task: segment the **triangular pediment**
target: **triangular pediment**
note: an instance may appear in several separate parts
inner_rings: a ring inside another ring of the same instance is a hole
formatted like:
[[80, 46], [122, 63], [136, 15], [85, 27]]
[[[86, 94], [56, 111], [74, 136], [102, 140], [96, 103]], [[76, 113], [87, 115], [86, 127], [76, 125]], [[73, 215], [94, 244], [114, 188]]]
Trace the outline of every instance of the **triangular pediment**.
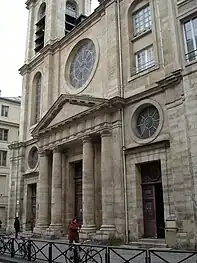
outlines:
[[33, 136], [37, 134], [42, 130], [47, 128], [51, 128], [59, 124], [60, 124], [66, 120], [78, 115], [83, 112], [85, 112], [92, 108], [104, 103], [108, 101], [107, 100], [102, 98], [97, 98], [83, 95], [81, 96], [62, 94], [43, 117], [39, 122], [32, 132]]
[[50, 123], [47, 127], [51, 127], [65, 120], [90, 108], [90, 106], [86, 106], [74, 104], [69, 102], [67, 102], [63, 105], [62, 109], [59, 112]]

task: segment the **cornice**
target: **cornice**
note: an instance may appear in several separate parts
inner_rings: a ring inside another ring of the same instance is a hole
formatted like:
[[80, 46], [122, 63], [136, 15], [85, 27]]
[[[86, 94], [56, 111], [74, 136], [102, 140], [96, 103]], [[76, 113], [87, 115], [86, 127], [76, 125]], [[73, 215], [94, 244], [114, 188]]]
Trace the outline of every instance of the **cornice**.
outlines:
[[[89, 116], [89, 115], [93, 115], [98, 114], [99, 111], [104, 111], [110, 114], [118, 109], [123, 107], [125, 103], [124, 99], [119, 97], [115, 97], [111, 99], [107, 100], [108, 99], [97, 98], [86, 96], [65, 95], [61, 95], [60, 97], [43, 118], [34, 129], [32, 132], [33, 137], [39, 135], [37, 134], [42, 134], [47, 132], [51, 132], [51, 130], [54, 130], [63, 126], [69, 124], [69, 125], [76, 121]], [[72, 104], [85, 105], [87, 106], [87, 101], [89, 104], [90, 108], [75, 115], [68, 118], [63, 121], [56, 124], [50, 127], [47, 127], [56, 115], [59, 113], [63, 106], [67, 101], [71, 103]], [[81, 103], [84, 99], [84, 103], [82, 104]]]
[[82, 95], [78, 96], [69, 94], [62, 94], [57, 100], [51, 107], [47, 113], [45, 115], [40, 121], [36, 127], [32, 130], [32, 134], [36, 134], [40, 129], [46, 128], [55, 117], [60, 111], [63, 107], [66, 102], [68, 102], [71, 104], [79, 105], [81, 106], [94, 107], [99, 104], [106, 102], [108, 100], [101, 98], [91, 97], [86, 95]]
[[155, 85], [140, 93], [135, 94], [125, 99], [127, 104], [133, 103], [146, 98], [157, 94], [160, 93], [169, 88], [173, 88], [173, 87], [181, 82], [182, 78], [182, 70], [180, 69], [173, 72], [167, 76], [163, 79], [155, 83]]
[[9, 126], [17, 128], [19, 128], [19, 123], [10, 122], [8, 121], [0, 120], [0, 124]]
[[8, 146], [9, 149], [11, 150], [20, 148], [25, 147], [25, 142], [21, 142], [15, 141], [17, 142], [13, 142], [9, 145]]
[[182, 74], [182, 69], [179, 69], [175, 71], [166, 76], [165, 78], [155, 83], [160, 87], [160, 88], [165, 89], [171, 88], [176, 85], [180, 83], [183, 77]]
[[38, 0], [27, 0], [25, 4], [27, 9], [29, 9], [31, 4], [33, 4]]

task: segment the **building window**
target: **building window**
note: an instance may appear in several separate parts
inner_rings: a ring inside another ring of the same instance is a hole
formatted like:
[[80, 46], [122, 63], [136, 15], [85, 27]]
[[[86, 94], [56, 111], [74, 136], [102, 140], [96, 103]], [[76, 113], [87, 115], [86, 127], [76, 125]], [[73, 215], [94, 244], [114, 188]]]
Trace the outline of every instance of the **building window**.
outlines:
[[0, 150], [0, 166], [6, 166], [7, 158], [7, 151], [4, 151]]
[[41, 74], [38, 74], [36, 77], [36, 85], [35, 89], [36, 87], [35, 100], [35, 123], [37, 123], [39, 121], [40, 117], [40, 104], [41, 88]]
[[1, 116], [8, 117], [9, 106], [2, 105], [1, 110]]
[[151, 46], [149, 47], [144, 49], [140, 51], [135, 54], [136, 66], [136, 71], [137, 73], [141, 71], [145, 70], [153, 66], [154, 66], [155, 62], [153, 50], [153, 46]]
[[74, 3], [68, 2], [66, 4], [66, 14], [72, 17], [76, 18], [77, 16], [76, 5]]
[[36, 34], [35, 41], [35, 51], [36, 53], [40, 51], [44, 46], [44, 42], [45, 28], [45, 24], [46, 8], [46, 3], [42, 3], [39, 9], [37, 19], [38, 20], [36, 24], [36, 31], [35, 36]]
[[77, 19], [77, 8], [78, 10], [76, 3], [71, 2], [71, 0], [66, 2], [65, 22], [65, 35], [71, 31], [77, 24], [81, 22], [82, 17], [81, 15], [79, 19]]
[[3, 141], [8, 141], [8, 130], [6, 129], [1, 129], [0, 127], [0, 140]]
[[89, 39], [82, 42], [78, 49], [76, 50], [76, 54], [73, 56], [70, 67], [69, 73], [69, 77], [70, 83], [74, 88], [78, 89], [82, 87], [86, 83], [90, 76], [94, 68], [95, 63], [96, 59], [96, 48], [92, 40]]
[[187, 61], [189, 62], [195, 60], [197, 60], [197, 17], [194, 18], [190, 20], [185, 23], [184, 24], [183, 30], [184, 30], [185, 49], [185, 56]]
[[34, 146], [33, 146], [30, 151], [29, 153], [28, 160], [28, 164], [31, 169], [33, 169], [37, 166], [38, 160], [38, 149]]
[[151, 29], [151, 17], [150, 6], [147, 6], [139, 10], [135, 13], [133, 15], [133, 26], [134, 36], [136, 36]]
[[160, 117], [159, 118], [159, 113], [156, 107], [152, 105], [148, 106], [143, 109], [142, 110], [137, 117], [137, 121], [136, 125], [137, 131], [137, 136], [140, 138], [145, 139], [151, 137], [156, 131], [159, 125]]

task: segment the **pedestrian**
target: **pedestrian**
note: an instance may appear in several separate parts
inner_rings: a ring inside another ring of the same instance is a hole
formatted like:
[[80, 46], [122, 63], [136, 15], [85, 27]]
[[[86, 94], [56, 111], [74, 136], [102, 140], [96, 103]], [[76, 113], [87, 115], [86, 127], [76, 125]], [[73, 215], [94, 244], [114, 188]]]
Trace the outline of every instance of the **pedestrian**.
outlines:
[[80, 226], [76, 218], [75, 217], [69, 225], [68, 230], [68, 236], [69, 244], [72, 244], [74, 240], [77, 244], [79, 241], [79, 232]]
[[19, 237], [18, 236], [19, 231], [20, 233], [20, 223], [18, 217], [16, 217], [15, 220], [14, 224], [15, 234], [15, 238]]
[[0, 219], [0, 228], [2, 228], [2, 221]]

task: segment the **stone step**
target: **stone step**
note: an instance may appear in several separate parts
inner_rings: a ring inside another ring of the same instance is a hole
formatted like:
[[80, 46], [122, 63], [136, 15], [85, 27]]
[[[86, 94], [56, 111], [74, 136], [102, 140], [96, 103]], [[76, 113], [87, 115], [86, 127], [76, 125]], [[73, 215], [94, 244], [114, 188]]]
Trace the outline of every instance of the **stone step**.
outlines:
[[152, 239], [146, 238], [148, 239], [142, 238], [144, 239], [139, 239], [139, 240], [134, 242], [130, 242], [129, 245], [136, 247], [143, 248], [167, 248], [167, 244], [166, 244], [164, 239]]

